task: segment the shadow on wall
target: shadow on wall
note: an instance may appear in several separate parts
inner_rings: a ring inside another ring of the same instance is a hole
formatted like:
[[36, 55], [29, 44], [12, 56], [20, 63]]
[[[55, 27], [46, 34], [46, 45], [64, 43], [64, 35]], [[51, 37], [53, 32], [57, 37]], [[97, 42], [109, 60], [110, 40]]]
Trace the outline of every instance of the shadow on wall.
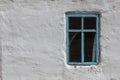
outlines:
[[2, 48], [1, 37], [0, 40], [0, 80], [2, 80]]

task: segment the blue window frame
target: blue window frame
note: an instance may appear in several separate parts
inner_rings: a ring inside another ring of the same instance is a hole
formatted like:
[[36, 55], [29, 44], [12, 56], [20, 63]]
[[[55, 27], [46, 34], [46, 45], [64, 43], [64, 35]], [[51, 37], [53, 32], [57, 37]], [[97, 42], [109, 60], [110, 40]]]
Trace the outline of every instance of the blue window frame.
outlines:
[[67, 63], [70, 64], [83, 64], [81, 65], [88, 64], [86, 65], [98, 64], [99, 62], [99, 21], [100, 23], [99, 18], [99, 14], [95, 13], [67, 13], [66, 16], [66, 45], [67, 59]]

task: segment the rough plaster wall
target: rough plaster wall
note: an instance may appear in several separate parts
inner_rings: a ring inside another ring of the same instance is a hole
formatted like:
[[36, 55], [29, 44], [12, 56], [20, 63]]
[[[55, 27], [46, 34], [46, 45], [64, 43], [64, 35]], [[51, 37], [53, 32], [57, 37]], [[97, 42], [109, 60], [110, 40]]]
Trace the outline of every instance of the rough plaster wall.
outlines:
[[[1, 51], [0, 49], [0, 54], [2, 57], [2, 63], [0, 62], [2, 66], [2, 80], [120, 80], [120, 48], [119, 50], [120, 45], [119, 40], [120, 42], [120, 36], [119, 38], [120, 32], [120, 0], [0, 0], [0, 45]], [[101, 14], [100, 46], [101, 48], [101, 61], [99, 65], [85, 66], [70, 66], [66, 64], [66, 49], [65, 44], [66, 46], [65, 40], [66, 42], [65, 30], [66, 32], [65, 13], [69, 11], [81, 11], [79, 12], [86, 11], [90, 12], [93, 11], [100, 12]]]

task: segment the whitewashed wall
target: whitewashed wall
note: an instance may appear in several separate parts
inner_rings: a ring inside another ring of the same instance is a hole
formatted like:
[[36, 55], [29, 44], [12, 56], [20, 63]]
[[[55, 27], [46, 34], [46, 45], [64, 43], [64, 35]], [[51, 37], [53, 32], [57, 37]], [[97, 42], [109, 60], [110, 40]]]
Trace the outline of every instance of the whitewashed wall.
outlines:
[[[2, 61], [2, 64], [0, 60], [0, 62], [2, 66], [1, 80], [120, 80], [120, 0], [0, 0], [0, 53]], [[101, 61], [99, 65], [85, 66], [70, 66], [66, 64], [66, 32], [65, 13], [69, 11], [80, 11], [78, 12], [86, 11], [90, 12], [95, 11], [100, 13], [101, 14], [100, 39], [101, 57]]]

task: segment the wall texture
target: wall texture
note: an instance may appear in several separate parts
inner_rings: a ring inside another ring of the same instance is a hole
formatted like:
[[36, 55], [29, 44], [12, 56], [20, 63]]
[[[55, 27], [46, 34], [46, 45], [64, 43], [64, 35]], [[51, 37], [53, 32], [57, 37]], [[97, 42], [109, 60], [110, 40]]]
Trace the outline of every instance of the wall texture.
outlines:
[[[1, 70], [0, 68], [1, 74], [1, 80], [120, 80], [120, 25], [120, 0], [0, 0], [0, 56], [0, 63], [2, 66]], [[101, 61], [99, 65], [85, 66], [70, 66], [66, 64], [66, 32], [65, 13], [69, 11], [78, 11], [80, 12], [85, 11], [89, 12], [95, 11], [100, 13], [101, 14], [100, 39], [101, 57]], [[2, 59], [2, 64], [1, 62]]]

